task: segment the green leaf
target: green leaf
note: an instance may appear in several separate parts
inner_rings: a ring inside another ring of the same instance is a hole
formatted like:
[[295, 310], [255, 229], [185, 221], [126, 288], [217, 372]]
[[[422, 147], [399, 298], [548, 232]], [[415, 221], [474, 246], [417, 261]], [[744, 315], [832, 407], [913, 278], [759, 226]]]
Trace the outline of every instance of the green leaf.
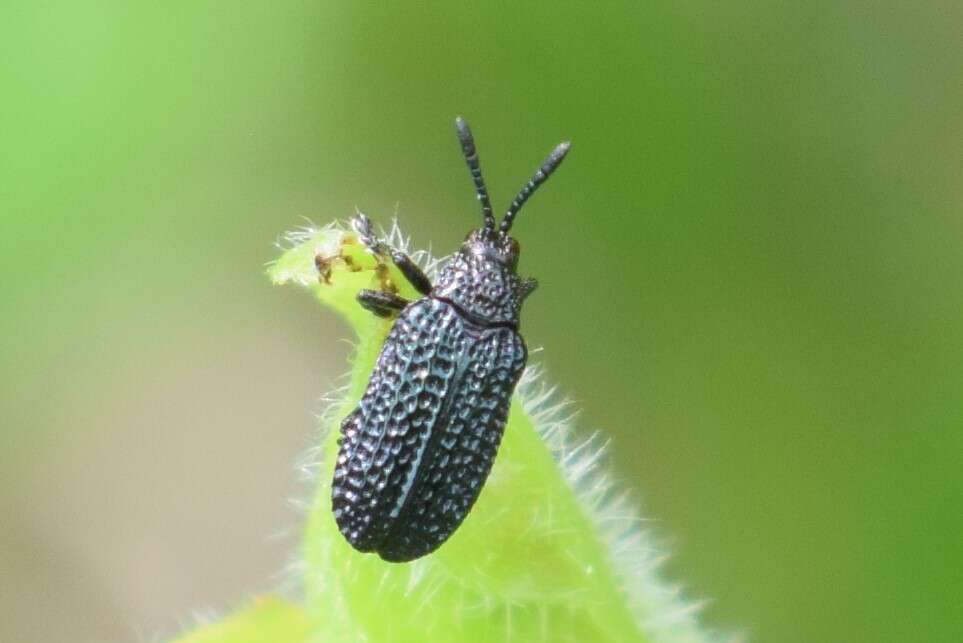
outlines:
[[174, 643], [298, 643], [310, 641], [312, 627], [308, 618], [301, 607], [275, 597], [263, 597], [255, 600], [246, 608], [221, 621], [200, 627], [182, 637], [175, 639]]
[[[302, 549], [303, 614], [289, 605], [273, 641], [301, 641], [308, 622], [313, 642], [470, 642], [474, 641], [703, 643], [715, 640], [695, 621], [696, 606], [682, 603], [677, 588], [665, 584], [656, 572], [661, 556], [641, 528], [632, 501], [609, 481], [600, 461], [604, 446], [596, 436], [580, 442], [573, 441], [568, 408], [539, 377], [537, 367], [529, 366], [514, 397], [503, 441], [489, 478], [467, 520], [437, 552], [416, 561], [397, 565], [353, 550], [339, 533], [331, 511], [330, 490], [339, 424], [361, 397], [391, 323], [366, 312], [355, 300], [361, 288], [392, 289], [411, 300], [419, 296], [393, 265], [382, 265], [362, 247], [355, 233], [335, 225], [302, 229], [286, 235], [287, 248], [267, 272], [275, 284], [298, 284], [310, 290], [323, 306], [338, 312], [354, 330], [357, 338], [347, 385], [332, 396], [322, 423], [315, 496], [306, 524]], [[244, 613], [192, 636], [219, 629], [253, 638], [186, 638], [181, 641], [256, 641], [272, 626]], [[406, 242], [394, 226], [387, 242], [403, 249]], [[431, 271], [435, 263], [420, 251], [413, 256]]]
[[[354, 233], [332, 225], [323, 229], [303, 230], [289, 237], [293, 245], [269, 271], [275, 283], [295, 282], [310, 288], [321, 303], [343, 314], [358, 336], [349, 383], [326, 418], [316, 500], [308, 522], [304, 544], [306, 604], [322, 625], [325, 640], [356, 640], [362, 635], [373, 641], [708, 641], [672, 592], [651, 572], [657, 560], [646, 543], [630, 505], [597, 470], [599, 448], [594, 441], [574, 445], [564, 413], [529, 370], [514, 399], [505, 435], [489, 479], [468, 519], [436, 553], [409, 564], [394, 564], [354, 551], [338, 532], [330, 508], [330, 473], [333, 469], [339, 422], [359, 400], [391, 322], [379, 319], [363, 310], [355, 300], [359, 288], [379, 288], [389, 281], [404, 297], [419, 297], [393, 266], [376, 267], [376, 260], [362, 249]], [[327, 282], [319, 278], [315, 256], [331, 271]], [[396, 227], [389, 234], [392, 245], [406, 245]]]

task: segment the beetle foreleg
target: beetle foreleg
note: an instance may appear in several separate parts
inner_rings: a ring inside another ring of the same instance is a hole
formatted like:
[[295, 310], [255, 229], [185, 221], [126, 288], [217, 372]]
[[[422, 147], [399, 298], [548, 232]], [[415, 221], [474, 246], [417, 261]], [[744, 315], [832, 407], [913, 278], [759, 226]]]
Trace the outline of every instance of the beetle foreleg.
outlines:
[[370, 253], [380, 260], [386, 256], [388, 248], [385, 244], [378, 239], [371, 221], [365, 214], [358, 212], [356, 216], [352, 218], [350, 222], [352, 227], [358, 235], [360, 241]]
[[410, 302], [407, 300], [392, 293], [366, 289], [362, 289], [357, 296], [358, 302], [367, 310], [380, 317], [387, 318], [404, 309]]
[[538, 285], [538, 281], [533, 278], [528, 278], [523, 280], [522, 281], [520, 287], [520, 295], [523, 300], [529, 296], [533, 292], [537, 289]]
[[391, 255], [392, 260], [406, 279], [417, 291], [423, 295], [427, 295], [431, 293], [433, 287], [431, 281], [419, 266], [412, 260], [410, 256], [400, 251], [392, 250]]
[[366, 249], [380, 261], [388, 258], [395, 264], [403, 275], [416, 290], [423, 295], [428, 295], [432, 289], [431, 281], [423, 271], [408, 254], [391, 247], [385, 242], [379, 239], [374, 231], [374, 227], [370, 219], [361, 212], [351, 220], [352, 225]]

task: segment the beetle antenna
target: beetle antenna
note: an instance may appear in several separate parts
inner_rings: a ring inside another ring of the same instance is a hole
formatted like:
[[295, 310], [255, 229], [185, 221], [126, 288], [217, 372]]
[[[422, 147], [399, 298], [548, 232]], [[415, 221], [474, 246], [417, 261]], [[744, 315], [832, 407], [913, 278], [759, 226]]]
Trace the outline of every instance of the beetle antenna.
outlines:
[[530, 180], [520, 191], [513, 201], [503, 218], [500, 225], [501, 233], [507, 233], [511, 227], [514, 219], [521, 207], [531, 196], [538, 187], [547, 180], [552, 173], [557, 169], [568, 152], [571, 145], [569, 141], [565, 141], [556, 146]]
[[493, 232], [495, 228], [495, 221], [487, 189], [481, 171], [472, 133], [468, 124], [460, 115], [456, 120], [457, 134], [476, 189], [477, 197], [481, 204], [485, 229]]

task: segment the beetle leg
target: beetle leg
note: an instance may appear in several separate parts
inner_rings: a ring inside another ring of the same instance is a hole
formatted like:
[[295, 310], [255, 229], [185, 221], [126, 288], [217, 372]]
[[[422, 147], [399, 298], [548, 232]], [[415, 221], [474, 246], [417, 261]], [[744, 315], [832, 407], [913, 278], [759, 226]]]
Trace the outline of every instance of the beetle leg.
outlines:
[[352, 218], [350, 222], [352, 227], [358, 235], [359, 239], [368, 251], [378, 259], [381, 260], [387, 255], [387, 247], [378, 238], [374, 230], [374, 227], [371, 221], [365, 214], [358, 212], [356, 216]]
[[358, 302], [367, 310], [380, 317], [387, 318], [406, 307], [411, 302], [393, 293], [362, 289], [357, 296]]
[[423, 271], [414, 261], [410, 256], [400, 251], [392, 250], [391, 255], [392, 260], [407, 280], [417, 291], [423, 295], [427, 295], [431, 293], [433, 287], [431, 281]]
[[537, 289], [538, 285], [538, 281], [533, 278], [522, 279], [521, 286], [521, 297], [523, 300], [529, 296], [533, 292]]
[[387, 244], [377, 238], [373, 225], [370, 219], [362, 213], [358, 213], [352, 220], [352, 226], [358, 234], [359, 238], [368, 251], [381, 261], [388, 257], [398, 268], [403, 275], [416, 290], [423, 295], [428, 295], [432, 289], [432, 284], [428, 277], [409, 255], [399, 250], [392, 248]]

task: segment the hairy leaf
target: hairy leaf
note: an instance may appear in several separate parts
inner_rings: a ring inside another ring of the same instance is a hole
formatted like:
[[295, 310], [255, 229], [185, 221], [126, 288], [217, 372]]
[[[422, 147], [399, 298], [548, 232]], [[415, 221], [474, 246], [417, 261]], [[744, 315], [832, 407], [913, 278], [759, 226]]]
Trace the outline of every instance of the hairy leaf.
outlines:
[[[340, 422], [360, 399], [391, 322], [368, 313], [355, 301], [358, 290], [391, 288], [411, 300], [419, 296], [393, 265], [381, 265], [363, 248], [354, 232], [335, 224], [322, 228], [305, 228], [286, 235], [284, 252], [268, 271], [275, 284], [296, 283], [309, 289], [323, 306], [338, 312], [356, 332], [356, 343], [347, 384], [329, 397], [319, 446], [310, 465], [316, 490], [305, 528], [300, 569], [305, 611], [313, 640], [328, 642], [470, 642], [475, 641], [700, 643], [715, 640], [695, 621], [696, 606], [682, 603], [675, 588], [665, 584], [656, 572], [660, 557], [641, 528], [632, 503], [604, 474], [601, 460], [604, 444], [595, 436], [577, 443], [572, 437], [569, 409], [530, 365], [516, 392], [502, 444], [489, 478], [467, 520], [437, 552], [411, 563], [395, 564], [353, 550], [338, 531], [331, 511], [330, 488]], [[388, 235], [389, 244], [404, 249], [406, 241], [395, 226]], [[432, 275], [436, 263], [421, 251], [413, 256]]]

